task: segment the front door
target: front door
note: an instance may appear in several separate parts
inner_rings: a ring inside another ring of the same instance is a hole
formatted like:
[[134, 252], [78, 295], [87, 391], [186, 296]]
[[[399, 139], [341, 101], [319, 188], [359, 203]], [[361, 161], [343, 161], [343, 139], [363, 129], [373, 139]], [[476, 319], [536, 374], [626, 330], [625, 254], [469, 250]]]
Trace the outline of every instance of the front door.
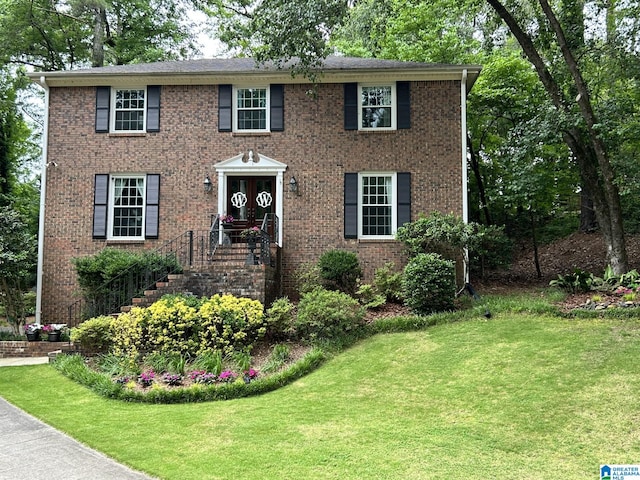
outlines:
[[230, 213], [234, 218], [234, 229], [243, 229], [255, 226], [261, 227], [265, 216], [275, 212], [275, 191], [276, 181], [275, 177], [265, 176], [239, 177], [241, 176], [229, 176], [227, 179], [227, 213]]

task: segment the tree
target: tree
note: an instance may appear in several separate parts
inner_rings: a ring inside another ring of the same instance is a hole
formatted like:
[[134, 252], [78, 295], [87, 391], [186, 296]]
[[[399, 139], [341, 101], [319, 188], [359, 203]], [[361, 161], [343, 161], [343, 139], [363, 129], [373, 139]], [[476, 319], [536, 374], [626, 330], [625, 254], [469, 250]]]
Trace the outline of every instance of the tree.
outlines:
[[46, 71], [70, 69], [89, 64], [93, 66], [155, 61], [184, 58], [196, 52], [194, 44], [194, 27], [186, 13], [187, 3], [182, 1], [163, 0], [0, 0], [0, 43], [4, 46], [0, 55], [0, 64], [8, 63], [29, 65], [37, 69]]
[[18, 334], [20, 325], [24, 324], [27, 313], [27, 308], [24, 296], [34, 282], [34, 277], [37, 255], [37, 245], [36, 236], [30, 232], [27, 223], [23, 221], [19, 213], [10, 206], [2, 206], [0, 210], [0, 298], [5, 308], [6, 315], [16, 334]]

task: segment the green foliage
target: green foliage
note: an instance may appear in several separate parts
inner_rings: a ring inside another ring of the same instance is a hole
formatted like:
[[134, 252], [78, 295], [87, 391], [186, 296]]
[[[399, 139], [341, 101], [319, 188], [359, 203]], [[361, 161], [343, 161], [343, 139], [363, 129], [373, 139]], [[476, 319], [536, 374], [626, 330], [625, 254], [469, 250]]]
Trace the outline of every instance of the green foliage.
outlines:
[[10, 206], [0, 206], [0, 301], [4, 306], [6, 314], [15, 334], [19, 334], [19, 326], [25, 323], [25, 318], [34, 308], [28, 303], [28, 299], [25, 295], [33, 283], [37, 257], [37, 245], [35, 236], [30, 233], [26, 222], [22, 219], [20, 214]]
[[558, 275], [557, 279], [550, 281], [549, 286], [556, 287], [571, 293], [588, 292], [592, 290], [598, 281], [598, 279], [591, 273], [576, 268], [572, 273], [564, 275]]
[[497, 227], [488, 227], [475, 223], [464, 223], [461, 218], [451, 214], [444, 214], [436, 211], [427, 216], [422, 216], [416, 221], [406, 224], [398, 229], [396, 238], [406, 244], [411, 255], [433, 252], [438, 254], [447, 259], [454, 260], [461, 257], [465, 248], [479, 255], [486, 254], [489, 250], [488, 246], [498, 237], [503, 235], [502, 229]]
[[298, 293], [302, 295], [311, 291], [318, 287], [322, 286], [322, 280], [320, 268], [317, 263], [302, 263], [297, 269], [294, 275]]
[[200, 337], [199, 353], [211, 349], [222, 351], [226, 355], [231, 355], [238, 351], [250, 351], [254, 344], [266, 334], [267, 324], [263, 311], [263, 305], [258, 301], [245, 298], [238, 298], [231, 295], [222, 295], [218, 294], [203, 302], [198, 313], [201, 332]]
[[355, 253], [342, 250], [331, 250], [322, 254], [318, 262], [323, 285], [326, 289], [337, 290], [349, 294], [354, 294], [358, 280], [362, 277], [362, 272], [357, 255]]
[[[88, 304], [99, 303], [104, 297], [113, 296], [119, 297], [127, 293], [134, 295], [141, 295], [148, 286], [146, 278], [152, 277], [159, 278], [170, 273], [181, 273], [182, 269], [173, 255], [166, 256], [153, 252], [133, 252], [117, 248], [107, 247], [95, 255], [75, 258], [72, 260], [78, 275], [78, 281], [84, 297]], [[131, 280], [126, 282], [113, 282], [126, 273], [130, 275]], [[127, 290], [132, 283], [134, 287], [133, 293]]]
[[603, 281], [613, 289], [617, 287], [636, 288], [640, 285], [640, 273], [635, 269], [617, 276], [609, 264], [608, 264], [603, 275]]
[[358, 299], [363, 306], [368, 309], [374, 309], [380, 307], [386, 303], [386, 298], [384, 294], [378, 293], [377, 289], [373, 285], [367, 284], [361, 284], [356, 291], [356, 295]]
[[205, 350], [198, 355], [192, 364], [192, 368], [196, 370], [202, 370], [206, 372], [211, 373], [217, 376], [222, 372], [223, 364], [223, 358], [221, 350]]
[[403, 299], [402, 292], [402, 271], [393, 271], [395, 266], [394, 262], [390, 262], [375, 270], [374, 275], [374, 285], [377, 291], [385, 296], [387, 302], [398, 303], [402, 303]]
[[364, 309], [359, 305], [358, 301], [343, 292], [331, 291], [319, 288], [302, 296], [298, 306], [298, 314], [295, 326], [300, 338], [310, 341], [321, 339], [330, 339], [338, 337], [355, 329], [360, 326], [364, 315]]
[[419, 314], [428, 314], [448, 310], [453, 310], [456, 290], [455, 275], [455, 269], [453, 261], [444, 259], [441, 255], [433, 253], [423, 253], [411, 258], [404, 270], [403, 287], [405, 302], [413, 311]]
[[112, 333], [111, 326], [114, 319], [109, 316], [100, 316], [84, 321], [78, 326], [71, 329], [70, 338], [73, 343], [80, 346], [83, 351], [94, 352], [98, 353], [107, 351], [111, 344], [112, 338]]
[[128, 312], [121, 314], [112, 321], [112, 353], [126, 360], [127, 364], [133, 368], [137, 365], [142, 355], [146, 350], [146, 325], [148, 317], [150, 313], [146, 308], [134, 307]]
[[273, 338], [278, 338], [286, 336], [292, 329], [294, 322], [294, 311], [295, 307], [291, 301], [285, 296], [274, 301], [271, 306], [266, 312], [267, 331], [267, 335]]

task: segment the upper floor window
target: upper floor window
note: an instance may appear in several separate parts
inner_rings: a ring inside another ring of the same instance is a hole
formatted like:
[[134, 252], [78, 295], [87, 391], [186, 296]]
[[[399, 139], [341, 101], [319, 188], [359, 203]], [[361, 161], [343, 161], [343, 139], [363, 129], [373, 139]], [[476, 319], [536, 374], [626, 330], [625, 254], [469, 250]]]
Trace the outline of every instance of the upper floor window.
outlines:
[[361, 129], [396, 129], [396, 111], [395, 86], [391, 85], [374, 85], [370, 86], [364, 85], [359, 85], [360, 108], [359, 112]]
[[141, 132], [145, 131], [145, 115], [146, 107], [145, 105], [146, 89], [114, 89], [113, 94], [113, 108], [112, 131], [121, 132]]
[[235, 117], [236, 121], [234, 130], [247, 132], [252, 131], [261, 132], [268, 131], [270, 110], [269, 105], [269, 88], [235, 88], [234, 93]]

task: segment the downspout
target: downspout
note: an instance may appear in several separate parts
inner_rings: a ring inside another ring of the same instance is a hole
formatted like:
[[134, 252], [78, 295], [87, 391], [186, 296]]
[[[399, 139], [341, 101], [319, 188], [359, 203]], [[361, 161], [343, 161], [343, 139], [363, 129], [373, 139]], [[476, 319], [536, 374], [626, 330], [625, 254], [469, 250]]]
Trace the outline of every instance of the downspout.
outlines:
[[42, 303], [43, 258], [44, 250], [44, 234], [47, 175], [48, 141], [49, 119], [49, 88], [46, 82], [45, 76], [41, 76], [39, 83], [45, 91], [45, 110], [43, 131], [42, 144], [41, 176], [40, 181], [40, 197], [39, 218], [38, 241], [37, 274], [36, 299], [36, 315], [35, 324], [41, 325]]
[[[461, 83], [461, 139], [462, 161], [462, 217], [464, 224], [468, 223], [468, 186], [467, 139], [466, 99], [467, 74], [468, 75], [467, 69], [463, 69]], [[469, 270], [469, 257], [468, 250], [464, 249], [464, 281], [466, 285], [470, 282]]]

